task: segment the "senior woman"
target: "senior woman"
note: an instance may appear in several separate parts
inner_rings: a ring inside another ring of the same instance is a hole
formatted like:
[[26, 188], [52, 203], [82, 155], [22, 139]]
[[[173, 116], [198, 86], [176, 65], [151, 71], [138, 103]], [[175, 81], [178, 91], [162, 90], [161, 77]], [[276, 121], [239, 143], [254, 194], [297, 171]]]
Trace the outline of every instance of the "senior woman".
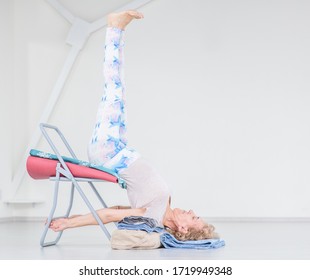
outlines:
[[[130, 207], [114, 206], [114, 207], [96, 210], [103, 223], [118, 222], [128, 216], [140, 216], [152, 218], [157, 222], [158, 226], [164, 227], [177, 238], [181, 240], [197, 240], [213, 237], [214, 227], [206, 223], [191, 210], [187, 211], [178, 208], [172, 209], [170, 205], [171, 199], [169, 188], [166, 183], [151, 164], [136, 151], [127, 145], [126, 132], [125, 93], [123, 74], [123, 62], [124, 34], [126, 26], [134, 19], [142, 19], [143, 15], [136, 11], [126, 11], [108, 15], [108, 26], [106, 31], [105, 52], [103, 71], [105, 83], [104, 92], [99, 105], [95, 126], [88, 149], [89, 162], [104, 166], [118, 173], [127, 185], [127, 191]], [[59, 218], [52, 221], [50, 228], [55, 231], [61, 231], [65, 229], [98, 224], [91, 213], [84, 215], [75, 215], [68, 218]]]

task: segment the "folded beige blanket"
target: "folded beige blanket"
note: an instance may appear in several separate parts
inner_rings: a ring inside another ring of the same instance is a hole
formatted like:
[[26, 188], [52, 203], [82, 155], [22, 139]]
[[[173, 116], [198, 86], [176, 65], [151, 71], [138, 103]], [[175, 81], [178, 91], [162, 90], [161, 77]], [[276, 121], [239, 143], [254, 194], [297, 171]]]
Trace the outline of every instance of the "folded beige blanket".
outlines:
[[149, 233], [145, 231], [137, 230], [120, 230], [116, 229], [112, 234], [111, 239], [111, 245], [112, 249], [117, 249], [121, 250], [130, 249], [155, 249], [161, 247], [160, 237], [160, 233], [155, 232]]

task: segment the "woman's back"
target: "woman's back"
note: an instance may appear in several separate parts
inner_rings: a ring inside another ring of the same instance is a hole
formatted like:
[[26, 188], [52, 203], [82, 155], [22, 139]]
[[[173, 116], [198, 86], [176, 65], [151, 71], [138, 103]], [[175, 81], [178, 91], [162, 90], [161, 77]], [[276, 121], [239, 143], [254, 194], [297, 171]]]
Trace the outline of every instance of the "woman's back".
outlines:
[[127, 189], [128, 197], [130, 204], [132, 208], [146, 208], [145, 217], [149, 217], [155, 219], [162, 227], [162, 221], [169, 201], [170, 193], [168, 186], [164, 180], [156, 170], [148, 161], [141, 157], [136, 160], [127, 168], [121, 171], [119, 174], [121, 178], [125, 180], [127, 184]]

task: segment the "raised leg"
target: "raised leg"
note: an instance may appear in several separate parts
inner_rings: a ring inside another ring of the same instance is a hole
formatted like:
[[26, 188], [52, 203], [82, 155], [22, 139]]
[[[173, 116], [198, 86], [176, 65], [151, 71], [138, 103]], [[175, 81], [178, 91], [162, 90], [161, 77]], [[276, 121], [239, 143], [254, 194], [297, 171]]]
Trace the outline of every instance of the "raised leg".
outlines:
[[124, 42], [123, 37], [124, 33], [124, 29], [129, 22], [135, 18], [143, 18], [140, 14], [133, 11], [129, 11], [116, 14], [109, 15], [109, 26], [106, 32], [105, 54], [103, 72], [105, 81], [104, 92], [99, 105], [96, 122], [92, 137], [88, 147], [88, 154], [90, 162], [108, 167], [117, 172], [126, 167], [140, 155], [137, 152], [127, 147], [126, 130], [125, 101], [125, 92], [123, 72], [123, 52]]

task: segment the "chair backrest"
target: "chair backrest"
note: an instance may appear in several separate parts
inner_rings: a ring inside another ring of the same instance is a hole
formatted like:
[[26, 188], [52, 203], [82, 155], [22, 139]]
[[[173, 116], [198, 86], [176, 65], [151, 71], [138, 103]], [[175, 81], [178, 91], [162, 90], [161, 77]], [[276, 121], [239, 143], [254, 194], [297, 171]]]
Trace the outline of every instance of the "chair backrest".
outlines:
[[[79, 162], [79, 160], [73, 150], [64, 136], [60, 130], [55, 126], [48, 124], [44, 123], [40, 123], [40, 129], [45, 139], [46, 139], [64, 170], [71, 174], [71, 172], [68, 166], [70, 166], [73, 171], [72, 167], [68, 161], [66, 157], [62, 156], [62, 155], [51, 138], [47, 130], [52, 130], [56, 132], [62, 142], [72, 158], [74, 162], [70, 161], [72, 163], [76, 164], [75, 160]], [[109, 181], [114, 182], [119, 184], [121, 188], [126, 189], [126, 183], [119, 175], [112, 171], [108, 170], [103, 170], [105, 167], [91, 165], [90, 167], [103, 171], [104, 173], [98, 174], [101, 173], [97, 170], [91, 170], [92, 177], [99, 179], [103, 179]], [[29, 159], [29, 167], [31, 162], [35, 166], [39, 165], [38, 164], [38, 159]], [[78, 169], [78, 174], [82, 171], [83, 167], [74, 166], [75, 169]], [[50, 162], [45, 164], [50, 167], [51, 166]], [[34, 173], [32, 175], [38, 177], [38, 175]], [[48, 174], [43, 175], [46, 177]], [[54, 160], [57, 158], [53, 158]], [[43, 174], [39, 174], [40, 176]]]
[[78, 159], [76, 155], [66, 139], [63, 134], [59, 129], [58, 127], [48, 124], [44, 123], [40, 123], [40, 129], [44, 137], [47, 141], [50, 146], [57, 157], [59, 161], [67, 172], [70, 172], [61, 154], [54, 143], [53, 142], [48, 132], [47, 131], [48, 129], [51, 130], [55, 131], [70, 154], [72, 158], [77, 159]]
[[54, 144], [51, 139], [48, 133], [47, 134], [47, 129], [50, 129], [55, 131], [59, 136], [63, 143], [64, 143], [70, 154], [73, 158], [77, 159], [77, 157], [66, 139], [62, 133], [58, 128], [58, 127], [48, 124], [44, 123], [40, 123], [40, 130], [41, 130], [43, 135], [57, 156], [58, 153], [60, 157], [60, 155], [59, 152]]

